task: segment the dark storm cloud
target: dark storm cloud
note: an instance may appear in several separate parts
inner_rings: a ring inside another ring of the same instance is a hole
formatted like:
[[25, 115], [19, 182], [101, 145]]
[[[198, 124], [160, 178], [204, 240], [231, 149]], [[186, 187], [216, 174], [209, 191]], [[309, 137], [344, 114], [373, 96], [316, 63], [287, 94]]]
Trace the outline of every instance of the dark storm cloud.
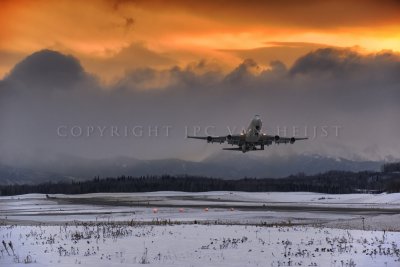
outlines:
[[[378, 159], [388, 156], [400, 157], [398, 140], [400, 108], [398, 102], [400, 98], [400, 56], [390, 52], [367, 55], [362, 55], [350, 50], [320, 49], [303, 56], [289, 70], [281, 61], [274, 61], [266, 68], [249, 58], [225, 75], [212, 63], [201, 61], [187, 66], [158, 70], [148, 68], [132, 70], [111, 87], [102, 85], [82, 68], [77, 59], [54, 51], [40, 51], [30, 56], [15, 66], [10, 75], [0, 82], [1, 95], [0, 104], [0, 137], [1, 161], [28, 162], [37, 160], [39, 155], [45, 160], [50, 160], [60, 154], [96, 158], [104, 158], [118, 156], [131, 156], [141, 158], [167, 158], [174, 157], [197, 159], [220, 149], [218, 145], [208, 146], [200, 142], [190, 142], [184, 139], [187, 129], [191, 134], [197, 126], [201, 126], [201, 135], [208, 126], [211, 134], [220, 135], [227, 134], [229, 128], [238, 133], [254, 114], [260, 114], [263, 118], [266, 131], [274, 135], [280, 126], [281, 134], [292, 135], [292, 125], [299, 128], [299, 135], [313, 135], [313, 127], [317, 127], [318, 135], [322, 134], [321, 126], [330, 129], [330, 136], [288, 146], [271, 147], [266, 153], [315, 153], [353, 158], [358, 157]], [[124, 135], [126, 125], [131, 131], [134, 126], [140, 126], [141, 136]], [[83, 133], [76, 138], [69, 132], [76, 125]], [[66, 138], [58, 136], [57, 130], [60, 125], [66, 134]], [[338, 137], [332, 131], [334, 126], [339, 126], [341, 130]], [[104, 136], [100, 136], [100, 131], [95, 127], [106, 127]], [[111, 127], [116, 127], [113, 135]], [[308, 126], [308, 132], [303, 131]]]
[[252, 71], [257, 72], [260, 68], [257, 63], [252, 59], [245, 59], [243, 62], [224, 78], [227, 83], [240, 83], [246, 80], [253, 78]]
[[336, 49], [327, 48], [325, 49], [321, 49], [314, 52], [310, 53], [296, 61], [291, 70], [291, 74], [310, 74], [314, 75], [319, 73], [324, 74], [328, 73], [337, 75], [342, 76], [347, 74], [351, 75], [354, 70], [362, 67], [361, 62], [361, 56], [355, 52], [350, 51], [346, 50], [341, 51]]
[[330, 102], [343, 110], [350, 111], [370, 111], [382, 108], [398, 108], [397, 102], [400, 96], [400, 55], [388, 51], [375, 54], [362, 55], [350, 50], [326, 48], [317, 50], [298, 59], [289, 71], [291, 79], [310, 82], [310, 88], [317, 86], [321, 92], [316, 92], [317, 96]]
[[363, 75], [367, 74], [371, 77], [374, 77], [381, 81], [386, 83], [392, 81], [397, 83], [400, 71], [400, 57], [397, 55], [390, 52], [382, 52], [377, 54], [364, 56], [350, 50], [342, 50], [330, 48], [320, 49], [304, 56], [297, 60], [289, 72], [293, 75], [300, 74], [312, 75], [327, 74], [335, 75], [339, 78], [347, 77], [350, 78], [359, 78], [359, 75]]
[[21, 86], [33, 89], [41, 89], [45, 90], [52, 89], [71, 89], [75, 84], [80, 82], [87, 77], [82, 67], [77, 59], [71, 56], [67, 56], [51, 50], [43, 50], [38, 52], [34, 53], [23, 60], [16, 65], [8, 76], [6, 76], [5, 81], [9, 81], [17, 83]]

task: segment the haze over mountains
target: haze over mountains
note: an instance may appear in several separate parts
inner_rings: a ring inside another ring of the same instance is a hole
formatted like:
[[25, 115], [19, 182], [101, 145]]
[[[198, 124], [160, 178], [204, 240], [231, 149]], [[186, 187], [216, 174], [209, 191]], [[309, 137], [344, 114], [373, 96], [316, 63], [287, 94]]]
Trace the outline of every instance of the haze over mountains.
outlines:
[[[185, 66], [161, 70], [148, 68], [131, 71], [112, 84], [105, 85], [81, 66], [78, 58], [50, 50], [39, 51], [22, 60], [0, 83], [0, 161], [3, 174], [0, 178], [6, 182], [36, 182], [48, 180], [91, 178], [95, 176], [170, 174], [202, 175], [229, 178], [273, 176], [280, 177], [299, 172], [312, 173], [334, 169], [358, 170], [363, 169], [377, 169], [383, 160], [400, 158], [398, 136], [399, 129], [400, 61], [398, 54], [388, 51], [372, 54], [361, 54], [349, 49], [326, 48], [316, 50], [301, 57], [290, 68], [279, 61], [272, 61], [269, 66], [263, 66], [248, 58], [227, 74], [205, 60]], [[205, 128], [211, 126], [210, 135], [226, 135], [228, 127], [238, 133], [255, 114], [260, 114], [264, 122], [263, 130], [270, 134], [310, 136], [310, 140], [285, 146], [272, 146], [256, 156], [225, 153], [212, 156], [222, 148], [217, 144], [209, 145], [197, 140], [188, 140], [184, 137], [200, 127], [199, 135], [205, 134]], [[142, 127], [142, 135], [136, 136], [131, 130], [137, 126]], [[90, 132], [90, 127], [107, 129], [103, 135], [101, 131]], [[113, 133], [113, 127], [118, 127], [118, 134]], [[125, 126], [129, 135], [124, 135]], [[285, 126], [288, 130], [279, 133]], [[155, 127], [159, 127], [156, 135]]]
[[55, 161], [23, 167], [15, 167], [0, 165], [0, 184], [33, 184], [42, 182], [75, 181], [91, 179], [97, 176], [103, 178], [107, 177], [128, 176], [165, 175], [185, 175], [202, 176], [229, 179], [236, 179], [248, 177], [267, 178], [284, 177], [294, 174], [302, 173], [307, 174], [315, 174], [331, 170], [360, 171], [369, 170], [378, 172], [383, 162], [369, 161], [354, 161], [341, 158], [332, 158], [315, 155], [300, 155], [263, 157], [250, 155], [223, 153], [217, 153], [199, 162], [176, 159], [148, 160], [140, 160], [127, 157], [99, 160], [91, 160], [74, 157], [61, 157]]

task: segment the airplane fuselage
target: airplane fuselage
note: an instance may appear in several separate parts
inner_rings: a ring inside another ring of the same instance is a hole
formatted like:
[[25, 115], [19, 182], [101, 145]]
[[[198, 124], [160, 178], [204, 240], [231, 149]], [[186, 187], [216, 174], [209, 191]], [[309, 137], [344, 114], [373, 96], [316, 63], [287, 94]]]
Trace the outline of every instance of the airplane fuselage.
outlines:
[[258, 142], [260, 138], [261, 134], [262, 122], [259, 116], [257, 114], [252, 120], [245, 134], [245, 141], [249, 143], [251, 143]]

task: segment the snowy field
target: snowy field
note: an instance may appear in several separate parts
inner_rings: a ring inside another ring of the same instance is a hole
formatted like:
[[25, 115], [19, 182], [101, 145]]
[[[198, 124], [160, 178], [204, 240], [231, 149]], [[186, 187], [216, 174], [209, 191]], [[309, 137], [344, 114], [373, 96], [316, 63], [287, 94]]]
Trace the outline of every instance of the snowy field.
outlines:
[[12, 243], [13, 249], [8, 245], [8, 254], [3, 247], [0, 257], [0, 266], [26, 266], [27, 263], [42, 266], [126, 266], [148, 264], [152, 266], [315, 266], [400, 266], [400, 233], [394, 232], [347, 230], [298, 226], [286, 227], [266, 227], [235, 225], [146, 225], [134, 226], [104, 223], [99, 225], [91, 224], [83, 226], [70, 225], [66, 226], [2, 226], [0, 232], [2, 239]]
[[25, 266], [30, 263], [36, 266], [121, 266], [129, 265], [168, 266], [376, 266], [400, 266], [400, 194], [364, 194], [332, 195], [312, 193], [261, 193], [227, 192], [188, 193], [178, 192], [155, 192], [151, 193], [129, 193], [70, 195], [49, 195], [33, 194], [0, 198], [0, 238], [6, 244], [0, 244], [0, 266]]

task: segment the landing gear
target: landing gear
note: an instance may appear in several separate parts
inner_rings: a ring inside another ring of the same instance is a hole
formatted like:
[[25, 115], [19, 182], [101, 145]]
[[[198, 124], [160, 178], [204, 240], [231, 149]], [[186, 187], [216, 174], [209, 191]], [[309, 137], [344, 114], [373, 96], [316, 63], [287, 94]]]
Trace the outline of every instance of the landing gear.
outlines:
[[[244, 153], [248, 152], [249, 151], [254, 151], [259, 150], [256, 146], [256, 145], [251, 144], [247, 143], [246, 144], [242, 144], [240, 147], [241, 151]], [[261, 150], [264, 150], [264, 145], [261, 145], [260, 151]]]

